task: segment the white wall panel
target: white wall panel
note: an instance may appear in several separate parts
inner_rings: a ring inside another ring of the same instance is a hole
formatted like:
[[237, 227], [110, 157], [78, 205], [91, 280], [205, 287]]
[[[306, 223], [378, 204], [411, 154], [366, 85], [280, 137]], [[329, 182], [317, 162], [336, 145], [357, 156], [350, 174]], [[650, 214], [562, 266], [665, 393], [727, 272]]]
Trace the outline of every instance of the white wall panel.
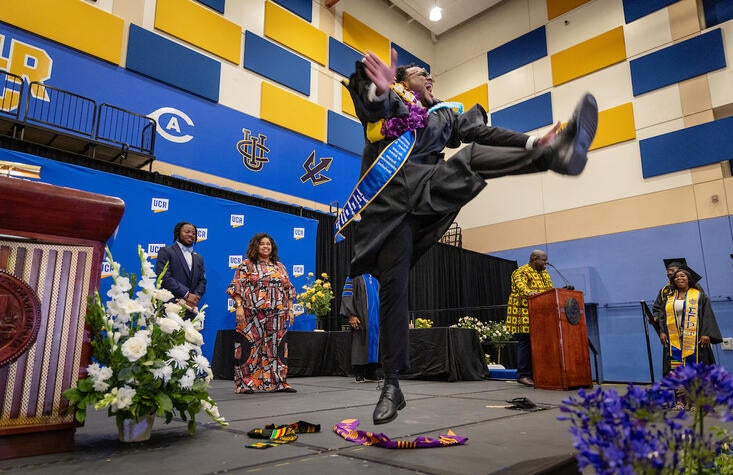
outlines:
[[682, 117], [682, 107], [678, 84], [674, 84], [648, 93], [637, 97], [633, 104], [636, 130], [641, 130]]
[[487, 82], [488, 78], [488, 72], [487, 59], [486, 55], [481, 55], [467, 61], [458, 68], [448, 70], [439, 75], [435, 76], [436, 81], [434, 85], [435, 96], [444, 99], [460, 94]]
[[664, 8], [624, 26], [624, 33], [626, 45], [627, 58], [633, 58], [637, 56], [645, 54], [663, 45], [668, 44], [672, 41], [672, 37], [669, 22], [668, 8]]
[[530, 20], [530, 31], [540, 27], [547, 23], [547, 0], [528, 0], [527, 5], [528, 9], [528, 13]]
[[532, 63], [534, 79], [534, 84], [535, 92], [538, 93], [545, 92], [551, 88], [552, 88], [552, 70], [549, 55]]
[[733, 103], [733, 19], [721, 25], [723, 36], [724, 47], [726, 60], [726, 68], [708, 74], [712, 107], [718, 107]]
[[550, 21], [547, 25], [547, 32], [548, 54], [551, 55], [606, 32], [612, 29], [624, 24], [622, 0], [595, 0], [578, 7]]
[[543, 192], [541, 174], [533, 174], [507, 177], [489, 180], [486, 187], [481, 193], [462, 209], [456, 220], [462, 228], [470, 228], [528, 217], [540, 215], [544, 213], [542, 197]]
[[663, 134], [679, 130], [685, 128], [684, 119], [680, 118], [664, 122], [642, 129], [637, 129], [637, 140], [641, 140]]
[[219, 102], [224, 105], [255, 117], [259, 117], [260, 111], [260, 93], [262, 80], [256, 76], [247, 72], [241, 68], [230, 64], [226, 62], [221, 62], [221, 68]]
[[556, 87], [552, 90], [552, 96], [553, 112], [555, 119], [564, 121], [568, 119], [572, 113], [578, 100], [584, 92], [591, 92], [596, 98], [600, 110], [608, 109], [629, 102], [633, 99], [629, 67], [629, 63], [623, 62], [574, 80]]
[[240, 25], [243, 30], [249, 31], [259, 36], [264, 37], [264, 22], [265, 0], [242, 0], [238, 1], [227, 1], [225, 7], [226, 18]]
[[568, 177], [553, 173], [543, 174], [543, 187], [545, 191], [544, 209], [549, 213], [651, 193], [690, 184], [691, 180], [689, 172], [668, 175], [658, 180], [644, 180], [642, 176], [640, 154], [637, 142], [624, 142], [589, 153], [589, 161], [583, 173], [577, 177]]
[[532, 64], [528, 64], [489, 81], [489, 104], [491, 112], [503, 108], [510, 104], [522, 101], [534, 96], [534, 80]]
[[438, 42], [435, 46], [435, 72], [440, 75], [445, 71], [462, 66], [462, 64], [479, 56], [485, 56], [488, 51], [504, 44], [526, 33], [531, 30], [527, 13], [527, 5], [526, 0], [504, 2], [491, 9], [490, 14], [483, 15], [459, 28], [441, 35]]

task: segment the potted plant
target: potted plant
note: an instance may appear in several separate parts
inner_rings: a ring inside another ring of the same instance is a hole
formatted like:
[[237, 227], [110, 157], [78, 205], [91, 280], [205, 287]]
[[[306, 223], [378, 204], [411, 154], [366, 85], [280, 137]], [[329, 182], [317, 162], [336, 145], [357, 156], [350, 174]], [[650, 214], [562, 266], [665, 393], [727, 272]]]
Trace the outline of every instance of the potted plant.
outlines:
[[170, 292], [160, 287], [162, 275], [156, 276], [145, 252], [138, 246], [141, 268], [141, 277], [138, 283], [136, 276], [125, 274], [107, 249], [107, 261], [112, 269], [113, 284], [107, 294], [109, 298], [104, 304], [98, 292], [90, 298], [86, 314], [86, 323], [91, 333], [92, 363], [85, 368], [86, 377], [79, 379], [75, 387], [67, 389], [63, 394], [70, 402], [68, 409], [79, 422], [84, 422], [88, 405], [93, 405], [96, 410], [107, 408], [110, 416], [115, 416], [121, 441], [141, 441], [150, 437], [150, 427], [155, 416], [163, 417], [168, 424], [176, 414], [188, 423], [188, 431], [194, 434], [196, 427], [195, 417], [202, 409], [217, 423], [227, 425], [207, 391], [212, 374], [208, 360], [201, 353], [203, 338], [199, 331], [205, 317], [203, 308], [193, 321], [184, 320], [185, 309], [174, 303], [165, 303], [174, 298]]

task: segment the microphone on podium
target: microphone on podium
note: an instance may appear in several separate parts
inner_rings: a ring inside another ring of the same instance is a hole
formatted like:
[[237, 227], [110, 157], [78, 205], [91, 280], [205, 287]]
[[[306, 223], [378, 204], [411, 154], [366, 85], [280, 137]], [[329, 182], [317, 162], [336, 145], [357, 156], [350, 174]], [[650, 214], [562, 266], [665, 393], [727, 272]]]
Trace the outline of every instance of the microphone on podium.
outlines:
[[575, 290], [575, 288], [556, 267], [549, 262], [547, 262], [547, 265], [551, 267], [561, 278], [564, 282], [565, 286], [564, 288], [570, 290]]

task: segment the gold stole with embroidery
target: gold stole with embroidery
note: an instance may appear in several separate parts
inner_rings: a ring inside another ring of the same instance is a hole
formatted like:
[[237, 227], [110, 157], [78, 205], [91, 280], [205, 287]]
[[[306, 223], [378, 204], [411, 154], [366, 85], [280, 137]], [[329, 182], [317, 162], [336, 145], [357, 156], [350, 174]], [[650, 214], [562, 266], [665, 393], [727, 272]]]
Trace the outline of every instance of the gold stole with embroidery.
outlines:
[[697, 352], [699, 303], [700, 291], [693, 288], [688, 289], [683, 310], [683, 314], [680, 327], [678, 327], [674, 309], [674, 302], [679, 290], [672, 291], [668, 296], [665, 308], [667, 317], [667, 325], [669, 334], [670, 352], [673, 362], [684, 363], [686, 358], [695, 355], [695, 363], [697, 359]]

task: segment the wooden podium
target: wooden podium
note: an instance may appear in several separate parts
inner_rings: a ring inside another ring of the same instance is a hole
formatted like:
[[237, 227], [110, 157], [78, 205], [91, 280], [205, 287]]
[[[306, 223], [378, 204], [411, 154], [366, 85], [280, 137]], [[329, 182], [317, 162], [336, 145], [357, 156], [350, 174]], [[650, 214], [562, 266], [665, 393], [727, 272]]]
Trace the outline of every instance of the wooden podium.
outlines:
[[121, 199], [20, 179], [0, 176], [0, 306], [0, 460], [10, 458], [73, 450], [76, 423], [72, 415], [64, 414], [69, 402], [61, 396], [64, 390], [76, 385], [81, 373], [90, 362], [91, 348], [85, 329], [87, 297], [98, 288], [105, 243], [116, 229], [124, 211], [124, 204]]
[[581, 291], [562, 289], [554, 289], [529, 297], [530, 334], [532, 353], [533, 377], [536, 389], [566, 390], [570, 388], [592, 386], [592, 380], [583, 296]]

